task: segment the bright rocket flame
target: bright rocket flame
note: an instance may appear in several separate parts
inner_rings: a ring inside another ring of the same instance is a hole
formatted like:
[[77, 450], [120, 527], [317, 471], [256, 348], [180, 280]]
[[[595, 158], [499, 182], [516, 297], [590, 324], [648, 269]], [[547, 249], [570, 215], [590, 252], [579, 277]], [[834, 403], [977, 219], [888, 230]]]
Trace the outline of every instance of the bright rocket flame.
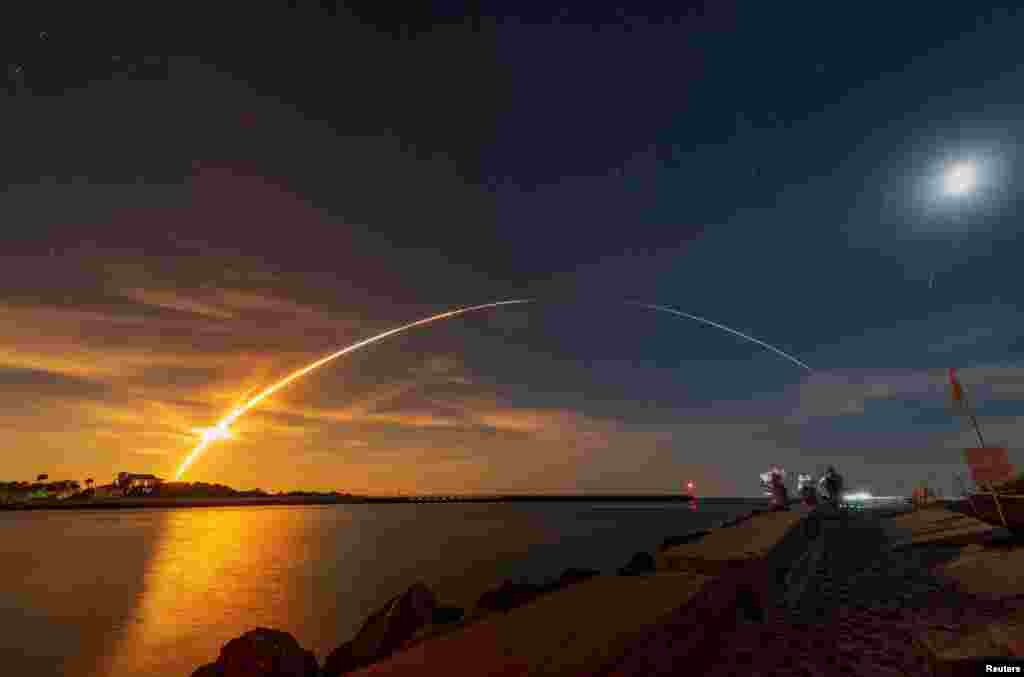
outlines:
[[[519, 299], [494, 302], [461, 308], [441, 313], [391, 329], [348, 346], [295, 371], [251, 398], [234, 409], [214, 426], [202, 431], [200, 440], [180, 465], [174, 479], [179, 480], [189, 468], [214, 441], [230, 438], [230, 426], [240, 417], [264, 400], [297, 379], [342, 356], [389, 337], [416, 327], [475, 311], [515, 304], [534, 303], [537, 299]], [[642, 307], [694, 320], [725, 331], [775, 352], [808, 371], [813, 371], [807, 364], [775, 347], [748, 335], [716, 322], [680, 311], [667, 306], [631, 302], [626, 304]]]
[[[213, 427], [204, 433], [201, 440], [180, 465], [174, 479], [179, 480], [194, 462], [214, 440], [223, 438], [228, 432], [231, 425], [240, 417], [265, 399], [299, 378], [316, 369], [346, 354], [412, 328], [474, 311], [514, 304], [530, 303], [534, 299], [521, 299], [495, 302], [457, 309], [438, 314], [400, 326], [355, 343], [295, 371], [271, 386], [263, 390], [240, 406], [233, 410]], [[209, 430], [218, 431], [214, 434], [209, 434]]]
[[210, 428], [198, 430], [202, 440], [209, 443], [219, 440], [231, 439], [232, 436], [228, 428], [219, 425]]

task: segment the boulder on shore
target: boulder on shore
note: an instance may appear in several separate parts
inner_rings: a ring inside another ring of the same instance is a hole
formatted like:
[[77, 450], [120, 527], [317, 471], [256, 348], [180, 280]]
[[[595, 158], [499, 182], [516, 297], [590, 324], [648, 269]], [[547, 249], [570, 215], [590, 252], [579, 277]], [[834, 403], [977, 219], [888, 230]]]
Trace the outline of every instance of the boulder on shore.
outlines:
[[618, 570], [618, 574], [624, 576], [642, 575], [653, 574], [656, 569], [656, 563], [655, 559], [650, 553], [644, 552], [636, 552], [626, 565]]
[[517, 582], [506, 580], [498, 587], [484, 592], [479, 598], [476, 604], [476, 609], [483, 611], [501, 611], [505, 612], [528, 603], [541, 596], [561, 589], [601, 574], [599, 570], [571, 567], [564, 570], [560, 577], [537, 584], [523, 581]]
[[484, 592], [479, 598], [476, 604], [477, 609], [487, 611], [508, 611], [531, 601], [548, 590], [544, 586], [523, 582], [515, 582], [507, 580], [497, 588]]
[[659, 547], [659, 551], [663, 551], [676, 546], [698, 541], [711, 532], [709, 528], [690, 532], [681, 536], [669, 537], [665, 539]]
[[287, 632], [265, 628], [257, 628], [229, 641], [223, 647], [216, 662], [202, 666], [193, 673], [191, 677], [318, 677], [320, 673], [318, 664], [313, 653], [302, 648], [294, 637]]
[[557, 590], [576, 583], [584, 581], [596, 576], [600, 575], [600, 571], [594, 569], [570, 567], [563, 572], [556, 583]]
[[343, 644], [330, 653], [326, 659], [322, 674], [325, 677], [335, 677], [380, 660], [399, 649], [415, 635], [420, 628], [432, 622], [438, 606], [435, 595], [425, 584], [418, 582], [402, 593], [389, 600], [383, 607], [368, 618], [352, 640]]
[[355, 656], [352, 649], [352, 641], [348, 641], [337, 647], [326, 657], [321, 675], [328, 677], [336, 677], [344, 675], [368, 664], [372, 661], [362, 657]]
[[433, 611], [431, 620], [431, 624], [438, 625], [445, 625], [458, 622], [462, 620], [465, 614], [463, 609], [459, 607], [449, 606], [438, 606]]

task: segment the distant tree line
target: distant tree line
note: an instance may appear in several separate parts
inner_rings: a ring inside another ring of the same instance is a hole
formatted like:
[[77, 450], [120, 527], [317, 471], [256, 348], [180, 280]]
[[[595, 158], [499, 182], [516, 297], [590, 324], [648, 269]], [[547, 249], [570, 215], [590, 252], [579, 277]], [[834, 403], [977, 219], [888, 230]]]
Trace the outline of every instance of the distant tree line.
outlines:
[[[25, 500], [58, 499], [87, 500], [96, 497], [100, 494], [99, 490], [118, 489], [116, 485], [97, 487], [93, 478], [88, 478], [82, 483], [75, 481], [50, 482], [48, 473], [37, 474], [35, 482], [20, 481], [8, 482], [0, 482], [0, 503], [16, 502]], [[335, 492], [290, 491], [271, 494], [261, 489], [238, 490], [223, 484], [199, 482], [171, 482], [157, 483], [145, 492], [144, 496], [166, 498], [255, 498], [271, 496], [298, 497], [351, 497], [351, 494]], [[112, 494], [116, 496], [136, 495], [126, 489], [124, 493]], [[109, 497], [109, 492], [102, 495]]]
[[240, 491], [225, 485], [200, 482], [165, 482], [158, 486], [151, 495], [166, 498], [216, 498], [239, 497], [259, 497], [268, 496], [267, 492], [260, 489], [255, 489]]

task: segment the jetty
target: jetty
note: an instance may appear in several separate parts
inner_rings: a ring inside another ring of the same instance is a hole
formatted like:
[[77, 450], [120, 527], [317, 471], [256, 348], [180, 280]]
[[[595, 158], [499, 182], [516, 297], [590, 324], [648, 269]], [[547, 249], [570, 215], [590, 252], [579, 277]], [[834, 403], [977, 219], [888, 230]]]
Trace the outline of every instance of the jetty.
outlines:
[[856, 510], [792, 505], [790, 510], [755, 510], [708, 530], [666, 539], [655, 555], [640, 553], [615, 575], [571, 569], [556, 583], [538, 590], [522, 583], [485, 595], [471, 613], [439, 606], [426, 586], [418, 583], [370, 618], [354, 639], [336, 648], [321, 666], [286, 633], [260, 628], [228, 642], [217, 661], [197, 669], [193, 677], [218, 677], [233, 656], [274, 655], [285, 645], [310, 677], [390, 675], [400, 677], [500, 675], [504, 677], [560, 676], [627, 677], [691, 674], [715, 677], [743, 674], [771, 677], [798, 674], [871, 676], [984, 674], [1024, 669], [1024, 544], [1019, 535], [976, 519], [956, 503], [913, 508], [905, 504], [875, 505]]
[[385, 660], [349, 674], [411, 676], [435, 675], [442, 665], [444, 674], [456, 677], [482, 675], [654, 675], [681, 661], [701, 675], [698, 666], [708, 664], [718, 649], [718, 638], [744, 620], [762, 618], [767, 606], [778, 593], [779, 570], [794, 553], [802, 550], [813, 533], [802, 526], [807, 514], [795, 511], [753, 512], [694, 541], [670, 547], [658, 553], [656, 571], [642, 576], [596, 576], [509, 611], [487, 615], [450, 632], [421, 641]]
[[805, 668], [813, 674], [894, 675], [901, 674], [954, 674], [989, 659], [1014, 667], [1024, 662], [1024, 574], [1024, 547], [1008, 534], [969, 515], [938, 505], [923, 509], [886, 505], [855, 512], [797, 509], [755, 513], [693, 541], [658, 551], [656, 571], [648, 576], [598, 576], [505, 613], [493, 614], [438, 637], [425, 640], [353, 675], [425, 676], [440, 665], [448, 675], [591, 675], [609, 677], [688, 674], [717, 675], [743, 674], [786, 675]]

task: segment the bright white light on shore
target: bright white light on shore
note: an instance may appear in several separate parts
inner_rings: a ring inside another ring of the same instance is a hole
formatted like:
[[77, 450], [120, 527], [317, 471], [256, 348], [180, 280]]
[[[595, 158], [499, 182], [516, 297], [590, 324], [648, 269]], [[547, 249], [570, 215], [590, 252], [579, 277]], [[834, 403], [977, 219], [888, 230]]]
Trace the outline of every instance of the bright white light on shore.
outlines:
[[868, 492], [855, 492], [853, 493], [849, 493], [844, 495], [844, 499], [848, 501], [864, 501], [872, 499], [874, 497]]
[[973, 191], [977, 183], [977, 169], [974, 163], [970, 162], [960, 162], [951, 166], [946, 172], [944, 179], [944, 187], [947, 194], [955, 196], [965, 195]]

